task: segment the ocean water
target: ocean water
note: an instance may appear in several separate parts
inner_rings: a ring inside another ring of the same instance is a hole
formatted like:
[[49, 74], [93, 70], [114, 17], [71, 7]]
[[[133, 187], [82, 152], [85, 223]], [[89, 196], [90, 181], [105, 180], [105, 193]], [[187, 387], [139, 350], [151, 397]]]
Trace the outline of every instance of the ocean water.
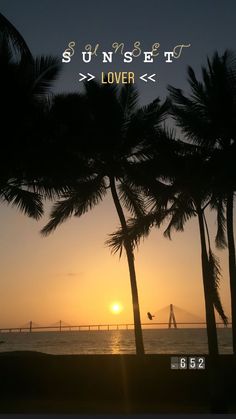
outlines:
[[[99, 331], [67, 331], [57, 332], [53, 331], [41, 332], [10, 332], [0, 333], [0, 352], [13, 351], [37, 351], [52, 354], [135, 354], [134, 330], [101, 330]], [[207, 337], [205, 329], [193, 329], [143, 329], [144, 344], [146, 353], [151, 354], [207, 354]], [[232, 354], [232, 343], [231, 328], [219, 328], [218, 333], [220, 354]]]

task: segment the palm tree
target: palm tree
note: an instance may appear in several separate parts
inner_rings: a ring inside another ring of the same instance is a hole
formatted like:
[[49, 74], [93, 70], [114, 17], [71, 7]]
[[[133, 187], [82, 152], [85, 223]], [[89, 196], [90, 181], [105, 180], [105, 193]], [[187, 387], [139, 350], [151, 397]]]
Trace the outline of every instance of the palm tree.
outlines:
[[59, 73], [60, 68], [57, 58], [41, 56], [37, 58], [33, 57], [24, 39], [14, 26], [0, 13], [0, 92], [1, 110], [2, 162], [0, 170], [0, 199], [9, 204], [15, 205], [28, 215], [37, 219], [41, 216], [43, 211], [40, 193], [46, 191], [42, 188], [36, 187], [35, 180], [39, 173], [36, 169], [37, 163], [36, 150], [46, 148], [43, 142], [43, 134], [39, 129], [44, 118], [44, 102], [48, 91], [53, 81]]
[[[148, 199], [151, 210], [148, 214], [143, 215], [136, 219], [128, 220], [128, 233], [133, 247], [139, 244], [141, 238], [149, 235], [151, 227], [155, 226], [159, 228], [163, 222], [169, 219], [169, 223], [164, 233], [166, 237], [171, 238], [172, 230], [183, 231], [185, 223], [191, 218], [196, 216], [198, 219], [201, 249], [201, 258], [203, 285], [204, 291], [209, 354], [213, 356], [218, 355], [218, 348], [217, 335], [214, 306], [226, 325], [227, 321], [220, 299], [218, 290], [220, 275], [220, 269], [219, 262], [211, 250], [210, 238], [206, 221], [205, 210], [211, 202], [211, 180], [207, 160], [203, 158], [202, 153], [196, 152], [196, 148], [180, 143], [176, 146], [176, 141], [172, 141], [172, 146], [174, 150], [179, 150], [176, 154], [174, 159], [169, 140], [169, 152], [167, 147], [164, 154], [161, 146], [158, 155], [154, 156], [154, 160], [139, 164], [139, 169], [140, 175], [138, 183], [143, 189]], [[112, 248], [114, 252], [121, 251], [124, 241], [124, 236], [121, 229], [112, 234], [110, 238], [107, 242]], [[147, 168], [150, 164], [152, 176], [149, 177], [143, 174], [148, 172]]]
[[[233, 336], [233, 350], [236, 354], [236, 267], [234, 233], [233, 224], [233, 206], [235, 186], [236, 130], [236, 57], [234, 53], [227, 51], [220, 57], [216, 52], [212, 59], [207, 61], [207, 67], [202, 67], [202, 81], [198, 80], [192, 68], [188, 68], [189, 83], [191, 91], [189, 96], [184, 95], [182, 91], [173, 87], [169, 87], [173, 104], [173, 114], [176, 121], [183, 131], [189, 141], [193, 141], [201, 146], [208, 147], [209, 151], [209, 158], [212, 162], [212, 173], [215, 177], [214, 190], [217, 205], [219, 226], [216, 243], [219, 248], [225, 247], [226, 243], [224, 236], [224, 231], [226, 230], [228, 246], [230, 286], [231, 294], [232, 330]], [[226, 208], [226, 220], [224, 212]]]
[[[61, 144], [62, 150], [71, 150], [71, 157], [69, 161], [74, 177], [74, 184], [72, 185], [70, 176], [68, 192], [64, 194], [63, 199], [56, 202], [52, 210], [49, 223], [43, 228], [42, 232], [45, 236], [55, 230], [58, 225], [73, 215], [79, 217], [99, 203], [104, 197], [108, 191], [110, 191], [124, 236], [124, 245], [128, 262], [133, 308], [135, 338], [137, 355], [144, 355], [144, 348], [141, 325], [138, 293], [133, 251], [127, 230], [127, 224], [124, 207], [129, 213], [139, 215], [144, 214], [145, 208], [138, 190], [129, 177], [129, 168], [137, 162], [147, 156], [148, 151], [144, 149], [144, 142], [150, 134], [157, 131], [167, 111], [168, 103], [161, 105], [158, 99], [147, 106], [138, 108], [138, 91], [130, 84], [119, 89], [108, 85], [100, 85], [95, 82], [85, 83], [85, 94], [81, 95], [75, 94], [56, 97], [52, 106], [51, 113], [52, 124], [55, 128], [58, 144]], [[65, 179], [68, 174], [64, 173]]]
[[10, 21], [1, 13], [0, 14], [0, 34], [1, 38], [5, 37], [9, 40], [7, 41], [11, 43], [15, 53], [19, 54], [22, 58], [23, 56], [27, 59], [32, 59], [32, 55], [28, 46], [24, 39], [20, 33]]

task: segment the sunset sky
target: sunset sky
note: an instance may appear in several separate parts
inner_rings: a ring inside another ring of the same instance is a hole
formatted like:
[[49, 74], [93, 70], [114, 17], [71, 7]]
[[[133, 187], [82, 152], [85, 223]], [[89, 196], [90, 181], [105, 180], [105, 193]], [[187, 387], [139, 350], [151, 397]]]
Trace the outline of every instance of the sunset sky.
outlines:
[[[0, 10], [16, 27], [24, 37], [34, 55], [51, 54], [61, 57], [69, 41], [75, 40], [79, 47], [72, 62], [64, 67], [60, 78], [55, 85], [55, 92], [78, 91], [83, 87], [78, 81], [78, 72], [89, 72], [98, 76], [102, 70], [133, 71], [140, 73], [156, 73], [158, 82], [154, 84], [139, 81], [140, 103], [147, 103], [157, 97], [165, 98], [167, 84], [186, 89], [186, 69], [188, 64], [195, 68], [198, 75], [201, 67], [216, 49], [221, 53], [227, 48], [236, 50], [236, 28], [235, 24], [236, 4], [234, 0], [168, 1], [149, 0], [145, 2], [136, 0], [114, 2], [106, 0], [95, 1], [57, 0], [26, 1], [0, 0]], [[104, 243], [108, 235], [118, 228], [118, 220], [111, 198], [108, 194], [103, 203], [81, 218], [74, 218], [64, 224], [53, 234], [45, 239], [38, 233], [47, 221], [50, 203], [45, 206], [45, 217], [38, 222], [24, 216], [14, 209], [1, 204], [0, 265], [1, 288], [0, 299], [0, 326], [22, 326], [30, 320], [40, 324], [52, 324], [60, 320], [75, 324], [133, 322], [128, 268], [125, 257], [112, 256]], [[155, 314], [161, 308], [171, 303], [204, 318], [204, 306], [200, 259], [200, 247], [197, 222], [193, 218], [186, 226], [185, 232], [173, 234], [172, 242], [162, 237], [163, 230], [153, 230], [151, 237], [142, 244], [135, 256], [142, 322], [147, 322], [146, 312], [150, 311]], [[134, 41], [140, 40], [146, 52], [154, 42], [160, 42], [162, 53], [181, 43], [191, 44], [180, 59], [170, 64], [165, 63], [163, 58], [150, 66], [139, 59], [133, 64], [125, 65], [121, 62], [106, 67], [98, 60], [93, 64], [82, 64], [79, 52], [86, 43], [100, 43], [103, 51], [108, 51], [114, 41], [125, 42], [128, 51]], [[230, 315], [227, 261], [227, 251], [215, 252], [220, 256], [223, 272], [221, 295], [226, 314]], [[215, 230], [215, 214], [207, 214], [213, 241]], [[111, 313], [110, 307], [112, 303], [121, 303], [124, 309], [118, 314]]]

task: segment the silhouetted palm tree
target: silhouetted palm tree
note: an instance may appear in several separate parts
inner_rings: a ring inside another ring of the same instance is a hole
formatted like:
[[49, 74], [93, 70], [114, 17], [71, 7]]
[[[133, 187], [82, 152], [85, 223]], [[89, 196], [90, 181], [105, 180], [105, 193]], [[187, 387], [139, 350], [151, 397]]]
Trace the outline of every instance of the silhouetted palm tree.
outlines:
[[147, 156], [148, 150], [143, 148], [146, 138], [152, 133], [157, 131], [167, 111], [167, 102], [161, 106], [158, 99], [149, 105], [141, 108], [137, 107], [138, 94], [135, 88], [130, 85], [125, 86], [118, 90], [115, 86], [101, 85], [95, 82], [85, 83], [85, 95], [74, 94], [55, 98], [51, 113], [51, 117], [55, 125], [59, 143], [64, 150], [70, 150], [72, 171], [74, 170], [75, 181], [63, 198], [54, 205], [51, 214], [51, 219], [41, 232], [45, 235], [50, 233], [60, 224], [73, 215], [79, 217], [99, 203], [110, 190], [124, 237], [124, 243], [129, 269], [133, 307], [135, 331], [136, 351], [138, 355], [144, 354], [144, 349], [140, 317], [139, 303], [135, 269], [133, 250], [127, 231], [127, 225], [124, 208], [129, 212], [137, 215], [144, 214], [145, 210], [144, 205], [138, 190], [129, 176], [129, 169], [139, 161]]
[[[163, 222], [169, 219], [169, 223], [164, 233], [166, 237], [171, 238], [171, 234], [172, 230], [183, 231], [185, 223], [191, 218], [197, 216], [198, 220], [201, 248], [202, 275], [204, 291], [209, 353], [211, 355], [218, 355], [217, 335], [214, 306], [225, 324], [227, 324], [227, 317], [225, 316], [218, 291], [220, 275], [220, 269], [219, 262], [211, 250], [210, 240], [204, 211], [211, 202], [211, 178], [209, 174], [208, 162], [203, 158], [202, 153], [196, 152], [195, 148], [188, 145], [178, 143], [178, 147], [173, 140], [173, 150], [180, 149], [175, 158], [170, 146], [168, 153], [168, 147], [163, 155], [162, 146], [159, 151], [159, 156], [155, 156], [152, 162], [150, 161], [140, 164], [140, 171], [143, 171], [139, 179], [139, 183], [147, 197], [152, 211], [136, 219], [128, 220], [128, 232], [131, 242], [134, 246], [139, 244], [141, 238], [149, 235], [150, 230], [152, 226], [160, 227]], [[120, 251], [124, 243], [124, 237], [121, 229], [111, 235], [107, 243], [111, 246], [114, 252]], [[144, 176], [150, 163], [152, 176]]]
[[[10, 204], [16, 205], [23, 211], [30, 216], [37, 218], [42, 214], [42, 207], [39, 184], [34, 183], [39, 172], [35, 170], [38, 165], [37, 159], [38, 155], [37, 150], [46, 148], [43, 142], [43, 134], [40, 129], [44, 113], [44, 102], [49, 88], [59, 73], [59, 64], [58, 59], [42, 56], [34, 59], [24, 39], [14, 26], [0, 13], [0, 91], [1, 111], [0, 115], [1, 123], [2, 153], [2, 161], [0, 171], [0, 199]], [[41, 192], [45, 193], [45, 188], [41, 188]]]
[[8, 42], [11, 42], [13, 48], [15, 53], [20, 55], [21, 57], [23, 56], [27, 59], [32, 59], [32, 56], [29, 48], [23, 37], [11, 22], [1, 13], [0, 14], [0, 34], [1, 40], [3, 37], [7, 38]]
[[[208, 59], [207, 66], [202, 68], [202, 81], [198, 80], [192, 68], [188, 68], [189, 83], [191, 90], [190, 96], [184, 95], [182, 91], [173, 87], [169, 87], [173, 104], [173, 114], [175, 119], [185, 134], [188, 140], [192, 141], [209, 149], [209, 158], [212, 162], [212, 173], [215, 177], [214, 189], [215, 197], [215, 207], [218, 211], [218, 233], [216, 239], [216, 243], [218, 247], [223, 248], [226, 244], [224, 233], [226, 229], [228, 246], [231, 299], [232, 326], [233, 338], [233, 349], [236, 354], [236, 269], [235, 248], [233, 224], [233, 208], [234, 192], [236, 188], [235, 176], [236, 174], [235, 166], [236, 152], [236, 57], [234, 53], [227, 51], [221, 57], [216, 52], [211, 60]], [[226, 207], [226, 225], [224, 212]]]

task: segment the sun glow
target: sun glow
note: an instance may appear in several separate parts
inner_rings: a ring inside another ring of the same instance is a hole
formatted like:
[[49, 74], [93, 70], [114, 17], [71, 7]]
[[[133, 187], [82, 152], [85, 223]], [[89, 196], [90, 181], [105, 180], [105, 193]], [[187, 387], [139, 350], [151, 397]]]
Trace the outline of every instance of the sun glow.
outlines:
[[113, 314], [119, 314], [123, 309], [122, 305], [119, 303], [113, 303], [111, 306], [111, 310]]

